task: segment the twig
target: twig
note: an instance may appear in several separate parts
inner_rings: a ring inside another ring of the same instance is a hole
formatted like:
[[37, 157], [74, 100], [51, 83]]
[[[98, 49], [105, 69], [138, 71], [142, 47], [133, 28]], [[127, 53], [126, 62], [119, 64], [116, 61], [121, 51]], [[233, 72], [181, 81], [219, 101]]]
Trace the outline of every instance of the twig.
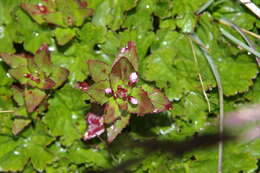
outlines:
[[16, 111], [12, 110], [7, 110], [3, 111], [0, 111], [0, 113], [14, 113]]
[[208, 8], [214, 1], [215, 0], [210, 0], [204, 4], [197, 10], [195, 14], [198, 15], [200, 14]]
[[222, 169], [223, 151], [223, 143], [222, 139], [223, 135], [224, 117], [224, 99], [222, 86], [221, 79], [215, 64], [211, 56], [209, 55], [207, 50], [200, 46], [201, 45], [203, 45], [202, 40], [201, 42], [200, 38], [195, 35], [191, 35], [191, 38], [197, 42], [200, 43], [199, 46], [207, 60], [209, 64], [214, 75], [215, 79], [217, 83], [219, 98], [220, 113], [219, 120], [219, 132], [220, 138], [218, 152], [218, 173], [222, 173]]
[[238, 0], [243, 4], [250, 10], [259, 18], [260, 18], [260, 9], [250, 0]]
[[220, 30], [224, 36], [228, 38], [235, 43], [245, 49], [249, 52], [255, 55], [257, 58], [260, 57], [260, 53], [255, 50], [252, 48], [247, 46], [247, 45], [236, 38], [222, 28], [220, 28]]
[[[260, 35], [257, 34], [253, 32], [247, 30], [243, 28], [240, 28], [243, 32], [248, 34], [258, 39], [260, 39]], [[231, 26], [231, 24], [226, 21], [227, 20], [219, 19], [218, 22], [227, 26]]]
[[[226, 23], [238, 32], [244, 39], [250, 47], [256, 51], [257, 51], [255, 46], [254, 44], [246, 35], [242, 30], [241, 28], [240, 28], [236, 25], [232, 23], [226, 19], [222, 18], [224, 19], [220, 19], [220, 21], [223, 21], [221, 22]], [[256, 61], [257, 61], [259, 68], [260, 66], [260, 58], [258, 57], [256, 57]]]
[[202, 86], [203, 94], [208, 105], [208, 111], [211, 112], [211, 108], [209, 100], [207, 95], [206, 92], [203, 82], [199, 67], [198, 61], [197, 58], [193, 44], [193, 43], [190, 37], [189, 36], [189, 40], [191, 45], [193, 56], [196, 66], [198, 70], [198, 74], [201, 85]]

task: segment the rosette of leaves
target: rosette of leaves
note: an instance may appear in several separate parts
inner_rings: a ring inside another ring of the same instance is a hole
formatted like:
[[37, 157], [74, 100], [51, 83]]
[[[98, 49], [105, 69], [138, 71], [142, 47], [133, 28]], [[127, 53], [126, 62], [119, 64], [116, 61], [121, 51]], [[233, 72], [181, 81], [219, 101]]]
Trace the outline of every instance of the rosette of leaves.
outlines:
[[47, 105], [48, 90], [55, 89], [62, 85], [67, 79], [69, 72], [67, 69], [52, 64], [50, 54], [48, 50], [48, 46], [45, 44], [39, 48], [34, 56], [29, 55], [25, 54], [16, 54], [0, 53], [0, 57], [2, 58], [4, 62], [10, 66], [8, 73], [15, 79], [19, 82], [13, 85], [11, 89], [13, 93], [13, 100], [17, 103], [18, 107], [14, 113], [16, 117], [13, 123], [13, 134], [17, 135], [20, 132], [31, 122], [32, 118], [36, 118], [36, 116], [47, 108], [48, 104]]
[[86, 18], [92, 15], [93, 10], [87, 7], [88, 5], [86, 1], [82, 0], [58, 0], [54, 1], [50, 0], [44, 0], [40, 3], [36, 4], [27, 3], [23, 3], [20, 5], [23, 10], [28, 14], [29, 14], [31, 18], [39, 24], [47, 24], [51, 26], [59, 26], [55, 29], [54, 34], [59, 45], [64, 45], [74, 38], [76, 35], [76, 30], [70, 27], [77, 27], [82, 26]]
[[45, 23], [64, 27], [71, 26], [81, 26], [86, 18], [92, 15], [93, 11], [89, 8], [87, 8], [87, 2], [83, 0], [58, 0], [54, 1], [50, 0], [43, 0], [42, 3], [35, 4], [27, 3], [22, 3], [21, 6], [32, 18], [34, 20], [38, 23], [40, 24], [44, 24]]
[[158, 113], [167, 110], [171, 108], [171, 104], [167, 97], [159, 90], [148, 85], [138, 82], [139, 78], [138, 71], [138, 58], [135, 43], [133, 42], [128, 42], [128, 45], [121, 50], [111, 66], [99, 60], [88, 60], [87, 63], [92, 79], [95, 83], [86, 89], [86, 85], [82, 85], [82, 89], [86, 91], [90, 97], [93, 103], [97, 103], [104, 106], [104, 112], [101, 117], [93, 113], [88, 113], [87, 118], [89, 126], [84, 138], [86, 140], [90, 139], [103, 133], [106, 128], [108, 142], [112, 142], [119, 133], [126, 127], [129, 122], [130, 116], [132, 114], [136, 114], [140, 116], [151, 113]]

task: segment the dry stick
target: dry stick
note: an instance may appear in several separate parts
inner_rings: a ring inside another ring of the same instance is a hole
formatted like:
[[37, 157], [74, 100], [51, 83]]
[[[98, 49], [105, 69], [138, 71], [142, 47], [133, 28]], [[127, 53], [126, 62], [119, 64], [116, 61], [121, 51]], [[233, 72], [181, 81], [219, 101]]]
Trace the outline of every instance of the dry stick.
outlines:
[[[225, 23], [232, 27], [234, 29], [240, 34], [250, 47], [256, 51], [257, 51], [255, 46], [254, 44], [246, 35], [242, 30], [241, 28], [240, 28], [236, 25], [232, 23], [226, 19], [223, 18], [223, 19], [218, 20], [223, 22], [221, 23]], [[258, 64], [259, 68], [260, 66], [260, 57], [257, 57], [256, 55], [256, 60]]]
[[215, 64], [212, 58], [208, 53], [207, 49], [204, 49], [204, 45], [203, 47], [199, 46], [204, 44], [202, 42], [200, 39], [197, 35], [194, 34], [190, 36], [196, 43], [198, 43], [199, 47], [202, 51], [208, 62], [214, 75], [215, 79], [217, 83], [219, 98], [220, 113], [219, 120], [219, 128], [220, 138], [218, 152], [218, 173], [222, 173], [222, 169], [223, 151], [223, 143], [222, 138], [223, 134], [224, 118], [224, 99], [222, 86], [221, 79]]
[[200, 71], [198, 62], [194, 47], [192, 41], [190, 37], [189, 36], [189, 40], [191, 45], [193, 56], [196, 66], [198, 70], [198, 74], [201, 85], [202, 86], [203, 94], [208, 105], [208, 111], [211, 112], [211, 108], [209, 100], [207, 95], [206, 92], [202, 78]]
[[[253, 32], [247, 30], [243, 28], [241, 28], [239, 29], [243, 31], [243, 32], [248, 34], [258, 39], [260, 39], [260, 35], [257, 34]], [[225, 20], [221, 19], [219, 20], [218, 21], [218, 22], [227, 26], [231, 26], [232, 25]]]
[[238, 0], [243, 4], [250, 10], [259, 18], [260, 18], [260, 9], [252, 2], [250, 1], [252, 0]]

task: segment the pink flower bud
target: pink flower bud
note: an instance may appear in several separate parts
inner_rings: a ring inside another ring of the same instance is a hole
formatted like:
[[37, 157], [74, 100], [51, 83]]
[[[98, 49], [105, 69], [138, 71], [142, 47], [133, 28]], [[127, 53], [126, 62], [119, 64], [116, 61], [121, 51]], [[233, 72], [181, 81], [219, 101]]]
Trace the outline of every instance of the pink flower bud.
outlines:
[[134, 73], [131, 73], [129, 77], [129, 82], [130, 80], [129, 85], [131, 86], [137, 82], [138, 80], [138, 74], [136, 72], [132, 72]]
[[110, 88], [107, 88], [104, 90], [105, 94], [112, 94], [113, 92], [114, 91]]
[[130, 103], [136, 105], [138, 104], [138, 100], [135, 98], [131, 96], [129, 98]]

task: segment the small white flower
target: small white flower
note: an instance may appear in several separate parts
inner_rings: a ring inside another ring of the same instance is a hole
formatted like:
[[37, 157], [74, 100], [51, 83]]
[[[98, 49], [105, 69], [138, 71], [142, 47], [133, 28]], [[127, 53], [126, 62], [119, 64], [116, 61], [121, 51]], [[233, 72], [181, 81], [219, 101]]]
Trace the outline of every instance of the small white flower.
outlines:
[[107, 88], [104, 90], [105, 94], [112, 94], [112, 89], [111, 88]]
[[135, 72], [134, 72], [130, 74], [129, 79], [132, 84], [136, 83], [138, 80], [138, 74]]
[[136, 98], [132, 97], [131, 96], [130, 101], [131, 103], [135, 105], [139, 104], [138, 103], [138, 100]]

